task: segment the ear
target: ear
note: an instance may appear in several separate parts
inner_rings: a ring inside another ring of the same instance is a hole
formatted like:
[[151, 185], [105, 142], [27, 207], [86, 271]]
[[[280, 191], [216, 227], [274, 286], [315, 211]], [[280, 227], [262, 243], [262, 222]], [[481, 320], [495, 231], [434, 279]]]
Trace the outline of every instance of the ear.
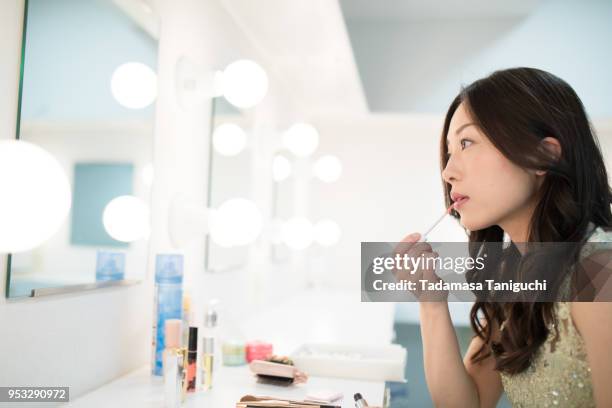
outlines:
[[[556, 138], [552, 137], [546, 137], [540, 141], [541, 144], [544, 149], [553, 157], [557, 160], [561, 157], [561, 146], [559, 142]], [[546, 171], [538, 170], [535, 175], [542, 175], [546, 174]]]

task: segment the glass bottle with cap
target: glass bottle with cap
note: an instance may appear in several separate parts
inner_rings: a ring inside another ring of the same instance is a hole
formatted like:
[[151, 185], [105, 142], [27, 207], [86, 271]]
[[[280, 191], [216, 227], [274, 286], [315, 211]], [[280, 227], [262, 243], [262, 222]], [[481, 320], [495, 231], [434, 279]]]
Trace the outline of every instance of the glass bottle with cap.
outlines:
[[201, 367], [201, 380], [203, 392], [212, 388], [214, 367], [217, 359], [215, 358], [216, 350], [216, 336], [217, 318], [218, 316], [215, 308], [216, 300], [210, 301], [205, 314], [203, 329]]

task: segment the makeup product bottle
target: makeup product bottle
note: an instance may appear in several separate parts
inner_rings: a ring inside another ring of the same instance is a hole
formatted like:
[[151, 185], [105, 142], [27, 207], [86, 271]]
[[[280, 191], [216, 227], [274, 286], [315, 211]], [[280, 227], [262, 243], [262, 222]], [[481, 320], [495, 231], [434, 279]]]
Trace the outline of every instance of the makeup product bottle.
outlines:
[[181, 331], [182, 320], [178, 319], [167, 319], [164, 326], [165, 330], [166, 349], [163, 354], [163, 367], [164, 383], [165, 405], [168, 408], [179, 408], [182, 402], [185, 353], [184, 348], [180, 347]]
[[181, 403], [185, 401], [186, 396], [187, 384], [187, 351], [185, 347], [183, 347], [178, 350], [177, 355], [178, 353], [177, 359], [179, 366], [179, 376], [181, 380], [180, 382], [181, 386]]
[[212, 387], [213, 370], [214, 356], [214, 338], [210, 337], [204, 337], [202, 342], [203, 350], [202, 348], [201, 367], [201, 379], [202, 387], [203, 391], [209, 391]]
[[164, 390], [165, 408], [179, 408], [182, 402], [184, 369], [183, 365], [184, 361], [184, 353], [177, 349], [168, 353], [164, 362]]
[[238, 366], [246, 364], [246, 350], [245, 341], [238, 339], [231, 339], [223, 342], [222, 347], [222, 353], [223, 365], [228, 366]]
[[186, 392], [195, 392], [196, 388], [196, 374], [197, 354], [198, 332], [198, 328], [193, 326], [189, 328], [189, 345], [187, 353], [187, 387]]
[[166, 358], [173, 358], [173, 354], [176, 354], [176, 350], [180, 349], [181, 347], [182, 322], [181, 319], [167, 319], [164, 323], [164, 328], [165, 348], [163, 354], [163, 365], [165, 365]]
[[365, 399], [364, 399], [360, 393], [356, 393], [354, 394], [355, 406], [357, 408], [364, 408], [369, 406]]
[[154, 311], [153, 326], [152, 349], [152, 373], [157, 376], [163, 376], [163, 352], [166, 348], [165, 341], [165, 321], [169, 319], [181, 319], [181, 311], [183, 292], [182, 284], [183, 280], [183, 256], [179, 254], [158, 254], [156, 257], [155, 272]]
[[214, 307], [215, 302], [211, 302], [206, 312], [204, 320], [204, 334], [202, 342], [201, 373], [201, 383], [204, 391], [211, 390], [213, 378], [213, 371], [215, 360], [214, 356], [216, 345], [216, 339], [217, 313]]
[[166, 408], [177, 408], [181, 406], [181, 377], [179, 374], [179, 360], [181, 355], [175, 351], [164, 356], [164, 399]]
[[182, 344], [184, 347], [188, 347], [189, 335], [190, 326], [191, 320], [191, 298], [189, 293], [184, 293], [182, 301], [182, 322], [183, 320]]

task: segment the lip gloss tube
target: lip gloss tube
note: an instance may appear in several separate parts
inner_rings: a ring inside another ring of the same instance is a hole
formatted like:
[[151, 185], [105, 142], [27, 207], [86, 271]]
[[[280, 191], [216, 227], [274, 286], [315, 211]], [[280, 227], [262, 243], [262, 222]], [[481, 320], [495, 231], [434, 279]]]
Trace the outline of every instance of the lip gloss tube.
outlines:
[[196, 374], [197, 352], [197, 340], [198, 328], [193, 326], [189, 328], [189, 344], [187, 354], [187, 392], [195, 392], [196, 388]]

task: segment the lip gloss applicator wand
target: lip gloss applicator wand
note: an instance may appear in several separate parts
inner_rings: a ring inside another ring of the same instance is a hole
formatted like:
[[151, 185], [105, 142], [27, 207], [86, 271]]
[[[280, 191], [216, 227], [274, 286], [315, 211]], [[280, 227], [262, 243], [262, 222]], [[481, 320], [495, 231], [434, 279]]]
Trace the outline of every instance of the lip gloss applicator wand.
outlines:
[[452, 203], [448, 208], [436, 222], [423, 234], [422, 235], [418, 242], [426, 242], [427, 240], [427, 236], [445, 217], [445, 216], [449, 214], [454, 207], [455, 203]]

